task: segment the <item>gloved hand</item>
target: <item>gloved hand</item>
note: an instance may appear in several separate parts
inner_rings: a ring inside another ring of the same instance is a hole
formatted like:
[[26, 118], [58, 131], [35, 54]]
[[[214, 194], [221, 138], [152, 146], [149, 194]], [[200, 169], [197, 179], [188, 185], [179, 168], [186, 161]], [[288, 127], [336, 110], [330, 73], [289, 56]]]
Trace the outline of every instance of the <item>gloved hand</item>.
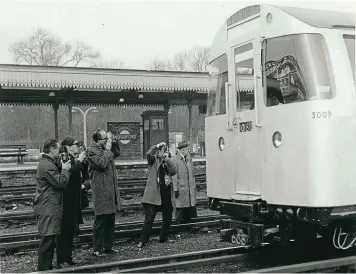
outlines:
[[179, 192], [178, 191], [174, 191], [175, 197], [176, 198], [180, 197], [179, 196]]

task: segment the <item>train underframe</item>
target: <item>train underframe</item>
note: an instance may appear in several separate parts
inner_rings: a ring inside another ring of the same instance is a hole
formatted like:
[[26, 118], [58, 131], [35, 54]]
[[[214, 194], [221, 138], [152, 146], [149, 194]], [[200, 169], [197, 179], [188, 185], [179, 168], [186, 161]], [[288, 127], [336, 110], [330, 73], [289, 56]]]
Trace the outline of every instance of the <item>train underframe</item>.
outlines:
[[209, 198], [210, 209], [220, 211], [220, 214], [231, 217], [232, 219], [222, 220], [221, 235], [222, 239], [241, 246], [246, 246], [259, 247], [267, 243], [273, 243], [277, 242], [282, 245], [288, 245], [291, 240], [302, 243], [309, 243], [316, 240], [323, 241], [327, 244], [337, 249], [347, 249], [356, 246], [356, 205], [333, 208], [294, 207], [268, 204], [264, 201], [231, 201]]

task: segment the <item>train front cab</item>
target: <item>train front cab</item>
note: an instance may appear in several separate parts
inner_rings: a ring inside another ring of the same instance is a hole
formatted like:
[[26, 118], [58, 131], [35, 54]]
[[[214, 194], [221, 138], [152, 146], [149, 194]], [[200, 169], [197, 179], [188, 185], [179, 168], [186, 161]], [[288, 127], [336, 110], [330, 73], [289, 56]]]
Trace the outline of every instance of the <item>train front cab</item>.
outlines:
[[[221, 213], [231, 216], [234, 222], [225, 222], [226, 235], [233, 233], [232, 238], [238, 243], [260, 245], [268, 231], [275, 231], [276, 225], [286, 241], [296, 233], [300, 235], [313, 234], [335, 222], [343, 225], [355, 217], [356, 191], [356, 125], [354, 16], [330, 12], [329, 16], [316, 12], [313, 17], [305, 17], [306, 10], [267, 6], [253, 7], [244, 9], [245, 19], [235, 13], [220, 31], [212, 46], [213, 55], [219, 49], [225, 48], [211, 63], [211, 87], [208, 98], [208, 115], [206, 119], [207, 171], [208, 194], [212, 208], [218, 206]], [[223, 43], [219, 37], [227, 37]], [[248, 11], [251, 16], [246, 18]]]

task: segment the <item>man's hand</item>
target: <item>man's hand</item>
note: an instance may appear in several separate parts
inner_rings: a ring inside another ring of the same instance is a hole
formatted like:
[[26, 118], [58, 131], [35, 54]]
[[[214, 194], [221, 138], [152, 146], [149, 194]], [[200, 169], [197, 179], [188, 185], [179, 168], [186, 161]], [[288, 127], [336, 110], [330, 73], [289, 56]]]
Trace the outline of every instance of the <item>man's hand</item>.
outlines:
[[106, 143], [105, 147], [107, 150], [111, 150], [112, 144], [112, 143], [111, 139], [108, 139]]
[[70, 170], [71, 166], [71, 161], [70, 160], [65, 163], [62, 162], [62, 169], [69, 170]]
[[162, 142], [158, 144], [157, 143], [156, 147], [159, 148], [167, 144], [164, 142]]
[[176, 198], [180, 197], [179, 196], [179, 191], [174, 191], [175, 197]]
[[80, 154], [78, 158], [78, 160], [82, 162], [86, 160], [87, 156], [85, 151], [84, 151], [81, 153]]
[[112, 139], [114, 135], [110, 132], [107, 133], [107, 138], [111, 140]]

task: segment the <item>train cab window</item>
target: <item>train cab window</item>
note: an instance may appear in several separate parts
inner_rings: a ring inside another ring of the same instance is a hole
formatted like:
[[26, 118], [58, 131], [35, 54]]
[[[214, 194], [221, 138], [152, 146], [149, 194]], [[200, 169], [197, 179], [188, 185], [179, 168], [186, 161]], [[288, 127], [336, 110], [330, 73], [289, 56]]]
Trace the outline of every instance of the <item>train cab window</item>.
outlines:
[[354, 83], [355, 81], [355, 36], [349, 35], [344, 35], [344, 39], [348, 54], [351, 65], [352, 73], [353, 73]]
[[264, 99], [266, 106], [273, 106], [281, 104], [286, 104], [312, 100], [318, 100], [331, 99], [333, 95], [332, 91], [330, 58], [328, 54], [324, 37], [319, 34], [298, 34], [268, 39], [264, 41], [264, 47], [265, 59], [263, 72], [264, 76], [265, 88]]
[[235, 63], [236, 89], [237, 111], [241, 111], [254, 109], [254, 78], [253, 55], [253, 47], [252, 43], [247, 44], [234, 49]]
[[228, 82], [228, 68], [227, 55], [225, 54], [216, 59], [210, 64], [209, 69], [209, 86], [207, 108], [207, 116], [210, 116], [226, 114], [226, 100], [225, 83]]

